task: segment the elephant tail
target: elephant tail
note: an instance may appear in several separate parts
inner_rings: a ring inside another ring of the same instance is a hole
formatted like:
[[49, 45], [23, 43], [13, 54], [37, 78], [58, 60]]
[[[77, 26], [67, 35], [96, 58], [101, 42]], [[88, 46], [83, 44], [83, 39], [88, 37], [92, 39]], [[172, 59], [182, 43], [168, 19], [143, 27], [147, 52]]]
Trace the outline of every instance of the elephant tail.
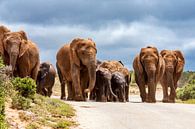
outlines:
[[61, 85], [63, 83], [63, 79], [60, 68], [59, 67], [56, 61], [57, 74], [58, 73], [59, 78]]

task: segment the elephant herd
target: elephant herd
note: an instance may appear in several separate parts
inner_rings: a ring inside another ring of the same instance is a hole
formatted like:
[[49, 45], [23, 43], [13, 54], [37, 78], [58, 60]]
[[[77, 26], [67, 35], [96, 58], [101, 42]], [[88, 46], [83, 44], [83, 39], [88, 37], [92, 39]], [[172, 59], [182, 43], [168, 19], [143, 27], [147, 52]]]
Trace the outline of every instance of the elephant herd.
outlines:
[[[55, 82], [55, 78], [58, 74], [61, 85], [61, 99], [66, 100], [85, 101], [87, 98], [91, 100], [102, 102], [115, 102], [113, 101], [125, 102], [129, 102], [129, 87], [131, 80], [130, 72], [123, 64], [121, 61], [100, 61], [96, 59], [97, 50], [95, 42], [91, 39], [74, 38], [69, 44], [66, 44], [59, 49], [56, 56], [56, 61], [57, 75], [53, 65], [48, 62], [44, 62], [40, 64], [39, 50], [36, 44], [29, 40], [25, 32], [23, 31], [13, 32], [4, 26], [0, 26], [0, 54], [4, 62], [11, 70], [11, 76], [30, 77], [36, 81], [37, 85], [37, 93], [50, 97], [52, 94], [52, 89]], [[182, 73], [185, 62], [182, 52], [178, 50], [163, 50], [160, 52], [154, 47], [149, 46], [145, 48], [142, 48], [139, 54], [134, 58], [133, 64], [135, 79], [140, 91], [140, 96], [143, 102], [153, 103], [157, 101], [155, 97], [157, 83], [161, 83], [163, 90], [163, 102], [175, 102], [177, 83]]]

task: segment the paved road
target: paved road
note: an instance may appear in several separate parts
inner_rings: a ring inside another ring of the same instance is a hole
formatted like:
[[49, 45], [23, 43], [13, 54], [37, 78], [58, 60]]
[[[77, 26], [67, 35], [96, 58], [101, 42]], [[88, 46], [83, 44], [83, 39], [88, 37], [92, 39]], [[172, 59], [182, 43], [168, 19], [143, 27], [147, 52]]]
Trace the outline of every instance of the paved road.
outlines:
[[90, 102], [67, 102], [70, 104], [77, 110], [77, 118], [76, 118], [80, 125], [76, 128], [81, 129], [195, 129], [195, 105], [180, 104], [160, 103], [160, 102], [153, 104], [144, 103], [140, 103], [139, 96], [131, 96], [130, 102], [126, 103], [114, 103], [106, 102], [108, 103]]

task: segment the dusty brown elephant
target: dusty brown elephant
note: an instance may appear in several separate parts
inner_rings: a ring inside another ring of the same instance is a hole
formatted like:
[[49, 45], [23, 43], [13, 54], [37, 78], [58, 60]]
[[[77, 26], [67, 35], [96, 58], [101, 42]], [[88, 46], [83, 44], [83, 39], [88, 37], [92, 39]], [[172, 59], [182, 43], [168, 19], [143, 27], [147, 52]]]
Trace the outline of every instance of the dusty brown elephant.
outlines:
[[[148, 46], [149, 47], [143, 48], [142, 48], [139, 54], [139, 55], [136, 56], [133, 62], [133, 66], [135, 73], [135, 80], [138, 86], [140, 91], [140, 95], [142, 100], [142, 102], [156, 102], [155, 94], [156, 92], [156, 86], [158, 82], [162, 77], [165, 69], [165, 65], [164, 61], [161, 56], [158, 52], [157, 48]], [[146, 93], [146, 84], [148, 87], [148, 93]]]
[[54, 85], [55, 81], [56, 73], [54, 66], [50, 63], [48, 62], [44, 62], [40, 64], [40, 68], [39, 69], [36, 84], [37, 82], [37, 93], [41, 94], [42, 95], [50, 97], [52, 94], [52, 89]]
[[1, 55], [3, 59], [4, 58], [4, 54], [3, 41], [5, 34], [5, 33], [10, 32], [10, 30], [4, 26], [0, 26], [0, 57]]
[[84, 101], [86, 96], [86, 93], [90, 93], [93, 89], [95, 85], [96, 77], [96, 55], [97, 51], [95, 43], [90, 39], [84, 39], [76, 38], [69, 44], [65, 45], [58, 51], [57, 56], [57, 62], [56, 64], [61, 84], [61, 99], [66, 99], [65, 90], [65, 83], [67, 83], [68, 89], [68, 100]]
[[39, 53], [38, 49], [34, 43], [28, 40], [25, 32], [24, 31], [21, 31], [17, 32], [8, 32], [4, 34], [3, 41], [3, 48], [4, 54], [3, 52], [4, 59], [4, 63], [5, 61], [6, 65], [9, 65], [12, 71], [12, 73], [14, 76], [25, 77], [29, 76], [30, 77], [35, 80], [36, 80], [38, 72], [39, 64]]
[[120, 61], [116, 61], [112, 60], [114, 61], [105, 61], [101, 63], [99, 67], [106, 68], [112, 73], [117, 72], [118, 72], [122, 73], [125, 77], [126, 82], [127, 84], [125, 88], [125, 96], [127, 103], [129, 100], [129, 87], [130, 81], [131, 79], [130, 74], [128, 69], [124, 67], [123, 63]]
[[[177, 83], [182, 74], [185, 62], [184, 56], [183, 55], [181, 51], [177, 50], [173, 51], [169, 50], [162, 50], [160, 54], [161, 54], [165, 62], [165, 72], [160, 82], [163, 88], [163, 102], [175, 102], [176, 92], [177, 87]], [[168, 94], [168, 87], [170, 87], [170, 94]]]

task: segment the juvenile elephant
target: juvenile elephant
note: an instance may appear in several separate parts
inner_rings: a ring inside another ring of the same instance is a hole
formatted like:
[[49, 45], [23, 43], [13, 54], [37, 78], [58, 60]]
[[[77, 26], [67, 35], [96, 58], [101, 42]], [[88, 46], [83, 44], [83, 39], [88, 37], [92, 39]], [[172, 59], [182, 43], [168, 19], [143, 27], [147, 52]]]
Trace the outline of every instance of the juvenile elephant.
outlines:
[[[115, 93], [113, 94], [116, 94], [119, 101], [122, 102], [126, 102], [126, 90], [127, 84], [124, 74], [123, 74], [119, 72], [115, 72], [113, 73], [112, 74], [111, 83], [113, 92]], [[115, 98], [114, 101], [117, 101]]]
[[3, 34], [3, 40], [2, 40], [4, 62], [8, 65], [10, 66], [12, 73], [15, 76], [24, 77], [28, 76], [35, 80], [36, 80], [38, 72], [39, 64], [39, 52], [37, 46], [27, 38], [26, 34], [24, 31], [20, 31], [18, 32], [8, 32]]
[[93, 97], [92, 98], [99, 102], [107, 102], [109, 99], [110, 95], [111, 95], [115, 98], [117, 99], [117, 97], [113, 92], [111, 86], [111, 79], [112, 75], [109, 70], [108, 70], [105, 68], [100, 68], [96, 70], [96, 81], [95, 86], [92, 93]]
[[[161, 54], [165, 62], [165, 72], [160, 82], [163, 88], [163, 102], [175, 102], [176, 92], [177, 87], [177, 83], [182, 74], [185, 62], [184, 56], [183, 55], [181, 51], [177, 50], [173, 51], [169, 50], [162, 50], [160, 54]], [[168, 94], [168, 87], [170, 87], [170, 94]]]
[[[135, 73], [135, 80], [138, 86], [140, 91], [140, 95], [142, 100], [142, 102], [156, 102], [155, 94], [156, 92], [156, 86], [158, 82], [162, 77], [164, 73], [165, 67], [165, 63], [161, 56], [158, 52], [157, 48], [148, 46], [149, 47], [143, 48], [142, 48], [139, 54], [139, 55], [136, 56], [133, 62], [133, 66]], [[146, 84], [148, 87], [148, 95], [146, 92]]]
[[41, 94], [45, 96], [49, 96], [50, 97], [52, 93], [52, 89], [54, 85], [55, 81], [56, 73], [54, 66], [48, 62], [42, 62], [44, 63], [40, 64], [40, 68], [39, 69], [36, 84], [37, 82], [37, 93]]
[[90, 39], [84, 39], [76, 38], [69, 44], [64, 45], [58, 52], [57, 55], [57, 62], [56, 64], [61, 84], [61, 99], [66, 99], [65, 92], [65, 82], [67, 83], [68, 87], [68, 100], [84, 101], [85, 99], [86, 93], [91, 93], [95, 85], [96, 77], [96, 54], [97, 52], [95, 42], [94, 42]]
[[123, 63], [120, 61], [105, 61], [101, 63], [99, 67], [105, 68], [109, 70], [111, 73], [118, 72], [122, 73], [125, 77], [126, 82], [127, 84], [125, 88], [126, 92], [124, 93], [126, 93], [125, 97], [127, 102], [129, 101], [129, 86], [131, 79], [131, 77], [128, 69], [124, 67]]

